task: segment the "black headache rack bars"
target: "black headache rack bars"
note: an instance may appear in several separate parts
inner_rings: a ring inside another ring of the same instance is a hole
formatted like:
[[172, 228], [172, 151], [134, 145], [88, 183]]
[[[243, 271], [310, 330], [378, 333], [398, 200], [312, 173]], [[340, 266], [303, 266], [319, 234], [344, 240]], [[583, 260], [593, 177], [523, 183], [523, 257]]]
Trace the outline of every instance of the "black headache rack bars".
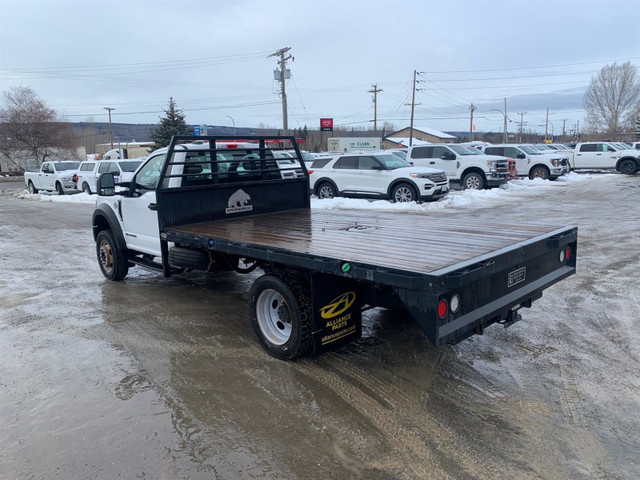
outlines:
[[[245, 137], [213, 136], [173, 136], [168, 148], [166, 161], [160, 173], [156, 195], [164, 275], [169, 277], [168, 250], [165, 232], [167, 228], [184, 224], [225, 219], [232, 213], [234, 217], [248, 216], [310, 207], [308, 172], [294, 136], [257, 136]], [[291, 152], [293, 157], [284, 154], [285, 150]]]

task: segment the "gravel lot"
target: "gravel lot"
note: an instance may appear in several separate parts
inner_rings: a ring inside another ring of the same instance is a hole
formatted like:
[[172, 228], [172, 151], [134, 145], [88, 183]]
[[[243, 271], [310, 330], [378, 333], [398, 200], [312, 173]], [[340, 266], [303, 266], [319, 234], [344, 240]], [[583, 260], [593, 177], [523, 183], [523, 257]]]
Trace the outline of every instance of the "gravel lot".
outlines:
[[319, 358], [287, 363], [270, 358], [261, 349], [249, 326], [246, 304], [249, 287], [255, 276], [186, 274], [164, 279], [159, 274], [135, 268], [124, 282], [105, 282], [97, 265], [90, 225], [93, 207], [80, 203], [58, 203], [16, 198], [5, 184], [0, 189], [0, 402], [0, 476], [4, 479], [101, 479], [124, 478], [169, 479], [434, 479], [640, 479], [640, 225], [640, 176], [596, 175], [577, 182], [546, 182], [537, 188], [488, 199], [475, 205], [430, 210], [426, 213], [461, 222], [468, 216], [512, 222], [579, 226], [578, 274], [549, 289], [519, 323], [508, 329], [497, 326], [456, 346], [433, 348], [417, 328], [398, 313], [375, 310], [366, 313], [362, 340]]

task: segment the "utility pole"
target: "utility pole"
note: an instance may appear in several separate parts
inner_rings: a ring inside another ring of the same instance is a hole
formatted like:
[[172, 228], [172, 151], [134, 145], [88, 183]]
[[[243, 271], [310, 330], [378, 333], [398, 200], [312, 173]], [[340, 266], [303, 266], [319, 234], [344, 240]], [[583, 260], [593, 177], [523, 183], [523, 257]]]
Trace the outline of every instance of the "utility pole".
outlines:
[[547, 139], [548, 138], [548, 134], [549, 112], [549, 108], [547, 108], [546, 113], [545, 131], [545, 143]]
[[516, 112], [521, 116], [521, 120], [519, 123], [519, 142], [522, 143], [523, 141], [523, 126], [524, 128], [523, 116], [528, 112]]
[[470, 128], [469, 141], [472, 142], [473, 140], [473, 115], [474, 111], [477, 107], [472, 103], [470, 106]]
[[566, 119], [563, 119], [562, 137], [562, 143], [564, 143], [565, 139], [565, 129], [566, 121], [569, 120], [565, 118]]
[[504, 98], [504, 130], [503, 128], [504, 136], [504, 144], [508, 144], [508, 140], [507, 125], [508, 123], [507, 118], [508, 120], [507, 113], [507, 100], [508, 99]]
[[416, 80], [417, 71], [415, 70], [414, 69], [413, 78], [413, 86], [411, 108], [410, 131], [409, 146], [412, 146], [413, 134], [414, 114], [415, 104]]
[[374, 114], [374, 135], [377, 136], [377, 93], [382, 92], [382, 89], [377, 89], [377, 84], [373, 84], [372, 87], [373, 89], [368, 91], [368, 92], [373, 94]]
[[114, 145], [114, 141], [112, 125], [111, 118], [111, 111], [116, 109], [112, 107], [103, 107], [103, 109], [108, 110], [109, 116], [110, 133], [111, 143], [111, 149], [113, 149]]
[[580, 134], [579, 125], [579, 121], [578, 119], [576, 126], [576, 141], [577, 143], [580, 142]]
[[279, 80], [281, 83], [282, 110], [283, 114], [283, 135], [287, 135], [288, 129], [287, 104], [287, 100], [285, 88], [286, 70], [286, 61], [294, 58], [290, 55], [285, 57], [285, 54], [292, 48], [287, 47], [282, 49], [281, 49], [270, 55], [266, 58], [277, 56], [281, 57], [278, 62], [280, 67], [279, 74]]

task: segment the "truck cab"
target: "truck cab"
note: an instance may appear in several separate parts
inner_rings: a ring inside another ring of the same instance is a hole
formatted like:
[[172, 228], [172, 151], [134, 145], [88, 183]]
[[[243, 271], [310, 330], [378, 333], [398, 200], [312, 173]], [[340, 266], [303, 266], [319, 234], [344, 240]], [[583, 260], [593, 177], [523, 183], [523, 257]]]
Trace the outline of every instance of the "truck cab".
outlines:
[[458, 182], [466, 189], [481, 189], [489, 187], [495, 187], [505, 184], [509, 178], [508, 160], [503, 156], [485, 154], [472, 147], [452, 144], [435, 144], [426, 146], [413, 146], [408, 149], [407, 160], [417, 166], [431, 167], [444, 170], [450, 182]]

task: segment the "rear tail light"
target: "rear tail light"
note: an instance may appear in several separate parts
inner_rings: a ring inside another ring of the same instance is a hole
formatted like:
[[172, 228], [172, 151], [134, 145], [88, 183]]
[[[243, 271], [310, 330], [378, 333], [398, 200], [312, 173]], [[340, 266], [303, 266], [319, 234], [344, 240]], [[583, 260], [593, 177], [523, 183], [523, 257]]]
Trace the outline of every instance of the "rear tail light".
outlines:
[[308, 174], [310, 175], [315, 171], [312, 170], [308, 170]]
[[570, 246], [567, 246], [565, 250], [565, 257], [567, 261], [571, 259], [572, 251]]
[[443, 299], [439, 302], [438, 307], [438, 317], [443, 318], [447, 315], [448, 311], [448, 305], [447, 301]]

